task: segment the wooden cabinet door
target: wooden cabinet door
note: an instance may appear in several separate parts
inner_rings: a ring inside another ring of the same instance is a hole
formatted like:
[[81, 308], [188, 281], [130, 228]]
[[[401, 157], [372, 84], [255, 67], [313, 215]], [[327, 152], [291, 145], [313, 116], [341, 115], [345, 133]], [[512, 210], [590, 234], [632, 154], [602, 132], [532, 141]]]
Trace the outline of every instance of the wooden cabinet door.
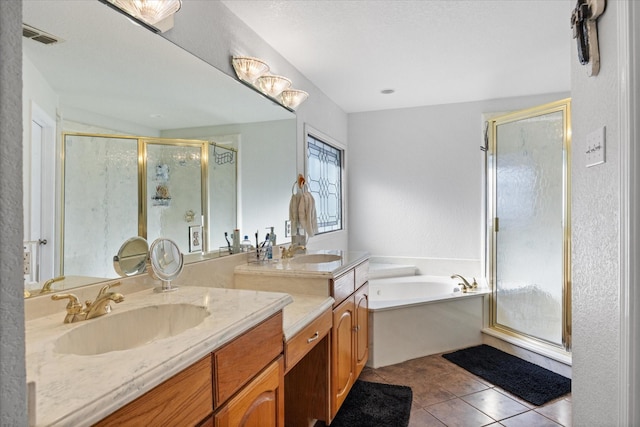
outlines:
[[333, 419], [339, 408], [345, 399], [355, 379], [354, 348], [353, 340], [354, 336], [353, 328], [354, 324], [355, 308], [354, 297], [351, 296], [334, 309], [333, 314], [331, 376], [331, 418]]
[[284, 427], [284, 375], [283, 358], [281, 357], [269, 366], [218, 411], [215, 415], [215, 427]]
[[368, 319], [368, 283], [365, 283], [355, 294], [355, 325], [354, 329], [355, 333], [355, 379], [359, 376], [363, 369], [368, 359], [369, 348]]

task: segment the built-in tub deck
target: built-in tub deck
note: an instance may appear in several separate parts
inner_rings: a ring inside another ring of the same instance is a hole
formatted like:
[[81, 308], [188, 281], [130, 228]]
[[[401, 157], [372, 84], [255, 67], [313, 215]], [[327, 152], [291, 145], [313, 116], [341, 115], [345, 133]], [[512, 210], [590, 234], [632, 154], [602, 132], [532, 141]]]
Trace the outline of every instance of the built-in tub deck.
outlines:
[[369, 292], [370, 357], [368, 365], [375, 368], [402, 362], [410, 359], [481, 344], [482, 338], [484, 299], [489, 292], [487, 286], [482, 286], [473, 292], [463, 293], [455, 280], [447, 276], [406, 276], [369, 280]]

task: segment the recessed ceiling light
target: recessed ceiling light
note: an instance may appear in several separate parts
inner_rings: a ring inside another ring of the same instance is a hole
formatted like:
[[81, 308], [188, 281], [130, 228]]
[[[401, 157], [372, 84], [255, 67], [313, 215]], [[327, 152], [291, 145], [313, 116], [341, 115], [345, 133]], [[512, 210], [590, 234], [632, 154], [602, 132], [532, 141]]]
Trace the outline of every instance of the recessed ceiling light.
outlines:
[[382, 92], [380, 93], [385, 94], [392, 94], [396, 91], [393, 89], [384, 89], [380, 91]]

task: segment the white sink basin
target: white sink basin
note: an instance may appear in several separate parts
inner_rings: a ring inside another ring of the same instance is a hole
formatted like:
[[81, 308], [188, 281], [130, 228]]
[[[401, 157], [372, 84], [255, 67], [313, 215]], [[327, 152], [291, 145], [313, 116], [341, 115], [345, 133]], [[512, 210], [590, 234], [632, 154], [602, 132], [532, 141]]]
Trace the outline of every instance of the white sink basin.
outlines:
[[93, 355], [138, 347], [155, 340], [174, 336], [198, 325], [210, 314], [204, 307], [188, 304], [163, 304], [144, 307], [128, 311], [117, 313], [117, 305], [112, 313], [92, 320], [83, 321], [83, 324], [58, 338], [55, 343], [55, 351], [62, 354]]
[[315, 264], [320, 263], [324, 263], [338, 261], [342, 260], [342, 257], [340, 255], [330, 254], [305, 254], [307, 255], [302, 255], [294, 257], [290, 261], [291, 263], [308, 264], [314, 263]]

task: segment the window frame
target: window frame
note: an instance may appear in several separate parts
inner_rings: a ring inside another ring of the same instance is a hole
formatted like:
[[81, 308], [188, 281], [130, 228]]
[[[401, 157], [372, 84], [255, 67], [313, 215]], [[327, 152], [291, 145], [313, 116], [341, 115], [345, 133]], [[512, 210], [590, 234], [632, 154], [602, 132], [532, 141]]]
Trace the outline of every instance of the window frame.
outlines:
[[308, 181], [308, 174], [309, 166], [308, 162], [309, 136], [341, 152], [340, 179], [340, 228], [328, 231], [319, 231], [315, 236], [327, 236], [335, 233], [346, 232], [347, 228], [347, 221], [346, 214], [347, 210], [346, 195], [347, 186], [346, 181], [347, 153], [346, 146], [328, 135], [305, 123], [304, 132], [304, 176]]

